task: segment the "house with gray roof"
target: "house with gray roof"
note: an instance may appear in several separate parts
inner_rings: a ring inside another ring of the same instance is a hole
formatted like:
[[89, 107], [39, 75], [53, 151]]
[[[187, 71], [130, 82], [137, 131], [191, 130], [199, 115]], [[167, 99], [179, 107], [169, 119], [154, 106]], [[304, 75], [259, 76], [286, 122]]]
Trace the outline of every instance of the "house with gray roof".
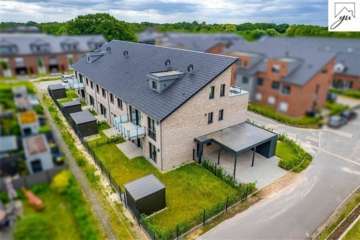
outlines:
[[309, 113], [313, 113], [323, 106], [326, 100], [326, 95], [331, 83], [333, 75], [336, 53], [332, 52], [324, 51], [314, 48], [304, 46], [300, 44], [287, 44], [284, 40], [283, 45], [277, 41], [271, 41], [265, 39], [253, 42], [235, 42], [228, 48], [224, 50], [224, 54], [238, 57], [237, 73], [236, 81], [238, 86], [250, 92], [250, 101], [269, 105], [278, 111], [291, 116], [298, 117]]
[[71, 64], [78, 60], [84, 53], [91, 51], [101, 46], [106, 41], [103, 37], [99, 35], [67, 36], [55, 36], [39, 33], [0, 33], [0, 77], [11, 77], [21, 75], [30, 75], [50, 73], [61, 72], [67, 71], [71, 66]]
[[[78, 79], [84, 79], [85, 101], [115, 129], [132, 147], [136, 147], [149, 162], [162, 171], [167, 171], [189, 162], [202, 160], [203, 148], [211, 142], [216, 143], [211, 134], [207, 139], [199, 137], [237, 125], [244, 125], [239, 130], [239, 134], [251, 134], [253, 128], [246, 123], [246, 115], [248, 99], [248, 93], [236, 86], [234, 71], [238, 60], [236, 57], [212, 54], [188, 50], [114, 40], [106, 44], [96, 51], [88, 54], [74, 64], [75, 74]], [[235, 151], [243, 151], [253, 149], [258, 144], [268, 144], [273, 136], [259, 142], [252, 142]], [[218, 134], [232, 141], [236, 141], [237, 136], [228, 136], [229, 130]], [[270, 143], [271, 147], [258, 148], [267, 150], [272, 156], [274, 145]], [[220, 146], [226, 149], [227, 142]]]

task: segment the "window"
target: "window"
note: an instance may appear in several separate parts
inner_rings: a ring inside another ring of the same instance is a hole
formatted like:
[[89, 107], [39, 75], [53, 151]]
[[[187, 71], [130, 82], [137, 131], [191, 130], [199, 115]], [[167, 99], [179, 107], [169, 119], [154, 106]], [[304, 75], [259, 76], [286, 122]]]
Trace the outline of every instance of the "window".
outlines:
[[31, 166], [33, 174], [34, 173], [41, 172], [43, 169], [41, 161], [38, 159], [31, 161]]
[[100, 105], [100, 111], [101, 115], [103, 115], [106, 119], [107, 115], [107, 111], [105, 107], [101, 104]]
[[276, 81], [273, 81], [272, 84], [272, 89], [279, 89], [280, 83]]
[[324, 68], [323, 67], [321, 71], [323, 74], [327, 73], [327, 68], [325, 67]]
[[257, 84], [258, 86], [262, 86], [263, 84], [263, 78], [257, 78]]
[[218, 120], [221, 121], [222, 121], [224, 116], [224, 111], [222, 108], [220, 111], [219, 109], [219, 113]]
[[93, 88], [93, 83], [94, 82], [90, 81], [90, 86], [92, 90]]
[[103, 87], [102, 89], [102, 95], [105, 99], [106, 97], [106, 91]]
[[214, 98], [215, 86], [211, 86], [210, 89], [209, 95], [209, 99], [213, 99]]
[[280, 65], [273, 65], [272, 68], [272, 72], [275, 73], [279, 73], [280, 71]]
[[79, 79], [80, 83], [83, 83], [83, 78], [82, 74], [79, 73]]
[[320, 89], [320, 85], [318, 84], [317, 84], [315, 89], [315, 93], [318, 94], [319, 94]]
[[114, 101], [114, 98], [112, 93], [110, 93], [110, 101], [113, 105]]
[[157, 162], [156, 155], [157, 155], [156, 148], [153, 144], [149, 142], [149, 158], [155, 162], [155, 163]]
[[156, 81], [152, 81], [152, 89], [157, 90], [157, 82]]
[[283, 86], [282, 89], [282, 94], [289, 95], [291, 92], [291, 87], [289, 86]]
[[268, 98], [268, 103], [272, 105], [275, 104], [275, 97], [271, 96], [269, 97]]
[[209, 112], [208, 115], [208, 124], [214, 123], [213, 122], [213, 112]]
[[256, 93], [255, 98], [258, 102], [259, 101], [262, 99], [262, 94], [260, 93]]
[[151, 138], [156, 141], [156, 135], [155, 124], [155, 120], [150, 118], [149, 116], [148, 119], [148, 136]]
[[89, 96], [90, 105], [93, 106], [94, 106], [94, 98], [90, 95]]
[[86, 85], [89, 85], [89, 82], [87, 77], [86, 80]]
[[221, 84], [220, 94], [220, 98], [221, 97], [225, 96], [225, 91], [226, 85], [225, 84]]
[[279, 107], [279, 111], [283, 112], [287, 112], [288, 108], [288, 103], [286, 102], [280, 102]]
[[117, 101], [118, 101], [118, 108], [122, 110], [122, 101], [119, 97]]
[[100, 86], [96, 85], [96, 90], [98, 94], [99, 92], [99, 87]]
[[242, 83], [244, 84], [248, 84], [249, 80], [247, 76], [246, 78], [245, 75], [242, 79]]

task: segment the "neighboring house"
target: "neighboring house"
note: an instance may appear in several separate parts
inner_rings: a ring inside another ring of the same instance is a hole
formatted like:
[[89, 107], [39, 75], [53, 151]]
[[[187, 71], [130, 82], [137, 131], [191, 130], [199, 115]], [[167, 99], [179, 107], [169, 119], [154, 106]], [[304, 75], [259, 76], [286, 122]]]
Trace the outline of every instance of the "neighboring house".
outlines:
[[283, 37], [266, 37], [261, 40], [265, 45], [276, 46], [285, 48], [291, 46], [296, 46], [307, 51], [317, 51], [333, 53], [336, 54], [336, 62], [334, 71], [335, 73], [333, 79], [333, 87], [354, 89], [360, 90], [360, 44], [360, 40], [356, 39], [325, 38], [321, 37], [293, 37], [289, 38]]
[[93, 50], [101, 46], [106, 41], [103, 37], [98, 35], [90, 36], [54, 36], [43, 34], [38, 34], [0, 33], [0, 77], [9, 77], [21, 75], [29, 75], [62, 72], [67, 71], [72, 63], [76, 61], [85, 53]]
[[[100, 114], [128, 140], [132, 142], [142, 150], [144, 156], [154, 165], [161, 170], [165, 171], [195, 160], [201, 161], [204, 142], [209, 143], [214, 140], [208, 134], [221, 131], [233, 126], [241, 125], [245, 127], [238, 128], [239, 132], [230, 138], [235, 139], [240, 135], [242, 130], [250, 130], [242, 136], [245, 140], [240, 150], [249, 149], [258, 144], [264, 143], [266, 139], [257, 140], [250, 137], [253, 127], [245, 123], [247, 116], [248, 93], [239, 89], [235, 84], [234, 80], [237, 58], [193, 51], [120, 41], [112, 41], [103, 46], [96, 54], [90, 53], [73, 65], [77, 78], [83, 78], [85, 83], [86, 102], [93, 107], [96, 112]], [[224, 131], [223, 134], [231, 134], [231, 131]], [[253, 142], [247, 144], [246, 140]]]
[[161, 37], [159, 37], [156, 43], [157, 45], [161, 46], [179, 48], [210, 53], [218, 54], [223, 52], [224, 48], [231, 46], [233, 42], [238, 41], [242, 41], [242, 38], [240, 36], [233, 34], [220, 33], [220, 34], [191, 33], [177, 33], [169, 32], [171, 33], [166, 33]]
[[277, 42], [258, 41], [256, 42], [237, 42], [223, 52], [227, 55], [235, 56], [239, 58], [237, 76], [237, 85], [250, 92], [250, 100], [272, 106], [277, 110], [291, 116], [298, 117], [309, 113], [313, 113], [320, 109], [325, 103], [327, 93], [332, 81], [335, 61], [335, 54], [330, 52], [325, 52], [315, 49], [302, 47], [295, 44], [285, 45], [278, 44]]
[[42, 135], [37, 135], [23, 138], [23, 144], [25, 155], [25, 159], [27, 167], [30, 173], [32, 174], [53, 168], [54, 166], [51, 152], [46, 138], [44, 134], [40, 134]]
[[37, 134], [39, 131], [39, 123], [37, 115], [34, 111], [26, 111], [18, 114], [18, 121], [19, 123], [22, 136], [27, 136]]
[[339, 53], [336, 57], [336, 62], [334, 70], [335, 72], [333, 83], [333, 87], [341, 89], [355, 89], [360, 90], [360, 52], [358, 53]]

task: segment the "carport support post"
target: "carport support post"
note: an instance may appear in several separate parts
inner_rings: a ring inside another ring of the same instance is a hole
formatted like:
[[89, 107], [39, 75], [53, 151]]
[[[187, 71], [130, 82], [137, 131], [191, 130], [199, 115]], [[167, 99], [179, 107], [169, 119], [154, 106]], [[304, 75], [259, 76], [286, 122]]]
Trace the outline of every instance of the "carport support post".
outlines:
[[233, 178], [235, 179], [236, 172], [237, 158], [237, 154], [238, 153], [234, 152], [234, 167]]
[[255, 166], [254, 165], [255, 156], [256, 148], [256, 147], [255, 147], [251, 150], [253, 150], [252, 158], [252, 162], [251, 167]]
[[219, 165], [220, 164], [220, 160], [221, 152], [222, 149], [220, 149], [218, 153], [218, 159], [217, 164]]

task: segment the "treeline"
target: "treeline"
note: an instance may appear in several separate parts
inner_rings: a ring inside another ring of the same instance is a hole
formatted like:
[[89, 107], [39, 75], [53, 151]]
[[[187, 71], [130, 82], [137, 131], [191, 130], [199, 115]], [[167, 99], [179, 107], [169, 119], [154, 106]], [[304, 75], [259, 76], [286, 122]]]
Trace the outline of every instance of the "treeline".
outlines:
[[254, 40], [264, 36], [303, 36], [326, 37], [360, 38], [360, 32], [328, 32], [326, 27], [311, 25], [293, 25], [285, 24], [263, 23], [222, 24], [208, 24], [205, 22], [199, 22], [195, 21], [191, 22], [165, 23], [164, 24], [145, 22], [139, 23], [130, 23], [121, 21], [110, 15], [105, 13], [98, 13], [79, 16], [69, 21], [60, 23], [59, 22], [39, 23], [32, 22], [24, 23], [5, 22], [0, 24], [0, 31], [8, 28], [12, 28], [18, 26], [37, 26], [41, 31], [49, 34], [60, 35], [66, 34], [70, 35], [101, 34], [108, 40], [117, 39], [121, 40], [136, 41], [136, 34], [150, 28], [154, 29], [161, 32], [179, 32], [202, 33], [233, 33], [238, 34], [249, 40]]

